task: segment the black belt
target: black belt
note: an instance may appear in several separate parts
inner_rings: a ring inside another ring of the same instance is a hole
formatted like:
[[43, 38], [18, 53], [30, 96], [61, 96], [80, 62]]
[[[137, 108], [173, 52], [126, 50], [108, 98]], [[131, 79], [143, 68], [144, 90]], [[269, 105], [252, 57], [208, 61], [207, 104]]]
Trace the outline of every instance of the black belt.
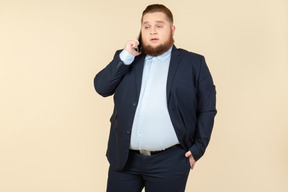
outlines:
[[158, 154], [169, 149], [171, 149], [175, 147], [180, 145], [181, 144], [178, 144], [174, 145], [170, 147], [165, 149], [166, 150], [155, 151], [141, 150], [131, 150], [129, 151], [135, 152], [141, 155], [146, 156], [151, 156], [157, 154]]

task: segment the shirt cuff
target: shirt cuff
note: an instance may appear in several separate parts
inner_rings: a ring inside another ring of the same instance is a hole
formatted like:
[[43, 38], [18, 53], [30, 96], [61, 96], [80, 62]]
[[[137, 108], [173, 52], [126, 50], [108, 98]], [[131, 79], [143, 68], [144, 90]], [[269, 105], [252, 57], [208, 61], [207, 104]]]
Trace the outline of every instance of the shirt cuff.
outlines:
[[134, 60], [135, 56], [131, 54], [125, 50], [123, 50], [120, 54], [119, 56], [121, 60], [122, 60], [125, 65], [130, 65]]

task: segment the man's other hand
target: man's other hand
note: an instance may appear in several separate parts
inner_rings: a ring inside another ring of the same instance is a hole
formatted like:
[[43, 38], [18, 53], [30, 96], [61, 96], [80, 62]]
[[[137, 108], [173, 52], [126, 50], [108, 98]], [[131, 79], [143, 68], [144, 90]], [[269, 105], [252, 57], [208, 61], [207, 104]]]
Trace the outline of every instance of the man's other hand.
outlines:
[[190, 166], [192, 170], [194, 169], [196, 162], [192, 155], [193, 154], [189, 151], [185, 153], [185, 157], [188, 158], [189, 158]]

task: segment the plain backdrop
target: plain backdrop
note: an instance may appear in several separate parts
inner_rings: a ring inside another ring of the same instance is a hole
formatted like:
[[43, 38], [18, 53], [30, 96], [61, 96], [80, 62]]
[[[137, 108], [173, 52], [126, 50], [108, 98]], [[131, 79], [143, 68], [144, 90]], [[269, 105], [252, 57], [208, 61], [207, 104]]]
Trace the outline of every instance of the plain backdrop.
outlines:
[[0, 0], [0, 192], [100, 192], [106, 189], [108, 163], [105, 156], [109, 129], [109, 120], [113, 106], [113, 97], [103, 98], [94, 92], [93, 77], [112, 60], [115, 51], [124, 47], [126, 41], [138, 36], [142, 11], [151, 3], [163, 3], [173, 12], [176, 26], [175, 39], [175, 46], [204, 55], [214, 79], [217, 91], [217, 114], [211, 141], [204, 156], [198, 161], [194, 170], [190, 172], [186, 191], [191, 192], [255, 192], [288, 191], [288, 74], [288, 0], [191, 0], [165, 1], [105, 0]]

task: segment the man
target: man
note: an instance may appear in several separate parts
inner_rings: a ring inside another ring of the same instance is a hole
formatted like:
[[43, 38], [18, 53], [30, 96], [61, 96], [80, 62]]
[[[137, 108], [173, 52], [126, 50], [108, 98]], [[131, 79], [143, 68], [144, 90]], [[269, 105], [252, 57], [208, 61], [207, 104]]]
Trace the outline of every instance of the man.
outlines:
[[114, 95], [114, 110], [110, 120], [111, 126], [107, 152], [107, 157], [110, 164], [107, 187], [108, 192], [139, 192], [145, 187], [146, 192], [180, 192], [185, 190], [186, 183], [190, 169], [194, 168], [196, 162], [204, 153], [210, 139], [216, 111], [215, 105], [216, 101], [216, 93], [212, 78], [203, 56], [175, 47], [173, 37], [175, 32], [175, 28], [171, 11], [163, 5], [155, 4], [147, 7], [143, 12], [141, 22], [142, 52], [135, 51], [140, 42], [135, 39], [127, 42], [124, 49], [116, 52], [113, 61], [97, 74], [94, 80], [94, 85], [97, 92], [104, 97]]

